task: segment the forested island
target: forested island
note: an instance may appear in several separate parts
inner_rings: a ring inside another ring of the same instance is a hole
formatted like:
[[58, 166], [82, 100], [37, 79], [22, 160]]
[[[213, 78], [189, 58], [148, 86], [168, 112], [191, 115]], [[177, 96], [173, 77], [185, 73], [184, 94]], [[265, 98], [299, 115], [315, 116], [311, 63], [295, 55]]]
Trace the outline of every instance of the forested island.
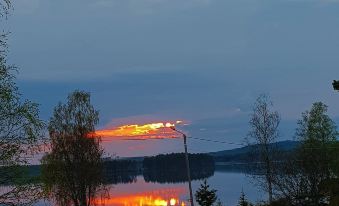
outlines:
[[[159, 155], [152, 157], [148, 157], [144, 158], [143, 163], [144, 177], [146, 182], [158, 182], [162, 183], [177, 182], [183, 182], [187, 181], [187, 171], [185, 161], [185, 153], [174, 153], [172, 154], [163, 155]], [[191, 177], [193, 180], [198, 179], [203, 179], [211, 176], [214, 174], [215, 166], [213, 157], [207, 154], [189, 154], [188, 156], [189, 160]]]

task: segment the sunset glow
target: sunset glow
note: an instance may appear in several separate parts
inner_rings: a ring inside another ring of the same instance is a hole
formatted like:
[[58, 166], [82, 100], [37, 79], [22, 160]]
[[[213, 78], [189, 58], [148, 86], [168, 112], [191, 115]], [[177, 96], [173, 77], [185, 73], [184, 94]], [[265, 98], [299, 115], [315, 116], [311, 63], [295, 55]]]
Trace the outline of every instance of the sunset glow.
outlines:
[[101, 130], [97, 130], [93, 136], [95, 137], [110, 138], [133, 139], [157, 139], [170, 138], [174, 138], [178, 137], [178, 133], [174, 131], [173, 131], [172, 127], [174, 127], [178, 124], [180, 124], [183, 122], [178, 120], [179, 121], [171, 122], [161, 122], [144, 124], [138, 125], [140, 124], [131, 124], [114, 127]]
[[184, 201], [180, 200], [180, 195], [181, 197], [184, 193], [185, 195], [185, 190], [181, 188], [176, 188], [178, 189], [171, 188], [173, 189], [162, 189], [158, 190], [139, 193], [138, 194], [128, 195], [115, 196], [105, 199], [99, 199], [95, 200], [96, 203], [100, 205], [100, 204], [108, 206], [186, 206], [186, 203]]

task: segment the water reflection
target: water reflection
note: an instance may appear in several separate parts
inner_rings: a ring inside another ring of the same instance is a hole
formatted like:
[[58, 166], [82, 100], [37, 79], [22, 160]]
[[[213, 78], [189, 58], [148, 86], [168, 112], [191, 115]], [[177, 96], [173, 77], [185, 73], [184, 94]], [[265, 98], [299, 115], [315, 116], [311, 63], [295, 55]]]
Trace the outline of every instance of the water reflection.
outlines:
[[103, 164], [103, 184], [108, 184], [131, 183], [136, 182], [136, 177], [141, 174], [142, 174], [140, 167], [136, 161], [126, 160], [111, 160], [109, 161], [104, 161]]
[[[186, 168], [178, 168], [175, 170], [165, 170], [167, 171], [159, 170], [145, 170], [143, 174], [143, 176], [146, 182], [159, 183], [180, 183], [187, 182], [187, 175]], [[207, 168], [203, 168], [199, 169], [191, 170], [191, 176], [192, 180], [199, 180], [208, 178], [214, 175], [214, 168], [209, 167]]]
[[185, 206], [186, 204], [185, 202], [179, 199], [178, 195], [178, 191], [172, 190], [157, 190], [155, 191], [145, 192], [137, 194], [126, 195], [120, 196], [104, 199], [100, 199], [96, 200], [96, 203], [101, 205], [112, 206]]
[[[141, 205], [145, 206], [159, 204], [170, 206], [172, 202], [176, 201], [174, 205], [179, 206], [183, 203], [187, 206], [188, 205], [188, 187], [187, 183], [159, 183], [159, 181], [153, 182], [146, 182], [142, 173], [136, 176], [132, 175], [134, 180], [127, 183], [110, 183], [106, 182], [105, 190], [97, 194], [92, 201], [91, 205], [104, 206], [104, 205], [111, 206], [115, 205], [120, 206]], [[208, 178], [208, 181], [211, 187], [218, 190], [217, 194], [221, 201], [226, 205], [236, 205], [241, 191], [244, 191], [249, 200], [253, 202], [266, 198], [262, 192], [258, 190], [255, 186], [251, 184], [244, 173], [239, 173], [231, 171], [227, 171], [227, 169], [220, 170], [217, 166], [214, 175]], [[52, 196], [50, 199], [41, 200], [34, 206], [45, 206], [56, 205], [67, 206], [67, 204], [58, 204], [54, 201]], [[193, 192], [200, 186], [201, 181], [196, 180], [192, 182]], [[4, 191], [4, 187], [0, 191]]]
[[129, 184], [120, 184], [116, 187], [112, 187], [109, 191], [108, 198], [99, 198], [95, 199], [95, 203], [99, 205], [112, 206], [187, 206], [187, 192], [186, 185], [184, 184], [160, 185], [162, 184], [149, 184], [145, 182], [141, 176], [137, 177], [137, 182], [133, 183], [133, 187]]
[[[45, 190], [50, 203], [55, 205], [70, 206], [88, 206], [92, 205], [119, 206], [185, 206], [187, 198], [187, 184], [186, 186], [187, 174], [185, 168], [177, 168], [174, 170], [141, 170], [140, 164], [134, 161], [123, 161], [119, 160], [110, 161], [106, 161], [102, 163], [95, 161], [96, 164], [90, 161], [84, 161], [78, 164], [71, 164], [54, 157], [54, 152], [44, 157], [42, 168], [42, 179], [45, 186]], [[202, 179], [210, 177], [214, 174], [214, 167], [201, 167], [203, 168], [191, 170], [192, 179]], [[125, 191], [124, 186], [133, 184], [134, 192], [129, 185]], [[162, 184], [164, 183], [179, 183], [177, 184]]]
[[42, 176], [44, 192], [49, 200], [51, 205], [68, 206], [88, 206], [95, 205], [93, 201], [97, 196], [103, 194], [105, 190], [104, 186], [101, 182], [101, 168], [100, 164], [95, 164], [91, 162], [85, 162], [68, 164], [67, 162], [56, 160], [58, 159], [52, 159], [52, 155], [45, 156], [43, 163]]
[[[185, 164], [180, 166], [172, 167], [167, 166], [167, 167], [156, 165], [158, 166], [150, 167], [144, 161], [143, 165], [139, 162], [128, 160], [112, 160], [108, 161], [105, 161], [103, 165], [103, 174], [104, 184], [135, 183], [138, 175], [143, 175], [145, 181], [155, 183], [180, 183], [187, 182], [187, 173]], [[208, 178], [213, 176], [215, 170], [214, 163], [200, 161], [193, 162], [191, 169], [191, 176], [192, 180], [199, 180]], [[198, 163], [206, 163], [202, 166], [197, 164]]]

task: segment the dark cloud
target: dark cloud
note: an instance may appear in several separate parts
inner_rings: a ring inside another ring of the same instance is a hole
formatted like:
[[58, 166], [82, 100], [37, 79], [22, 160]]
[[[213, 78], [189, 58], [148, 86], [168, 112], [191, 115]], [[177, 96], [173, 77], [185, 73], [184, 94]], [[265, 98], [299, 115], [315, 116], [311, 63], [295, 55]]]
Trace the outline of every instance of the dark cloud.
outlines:
[[[101, 112], [101, 127], [117, 119], [128, 118], [181, 119], [190, 121], [191, 125], [185, 129], [194, 136], [223, 139], [240, 142], [247, 130], [248, 114], [255, 99], [259, 94], [265, 92], [271, 95], [277, 110], [281, 112], [283, 120], [288, 123], [282, 126], [284, 138], [292, 137], [294, 124], [302, 111], [310, 108], [312, 102], [323, 101], [330, 106], [330, 116], [337, 117], [339, 112], [338, 94], [331, 90], [332, 79], [339, 78], [339, 43], [337, 39], [339, 35], [338, 2], [317, 0], [280, 0], [276, 1], [256, 0], [232, 0], [228, 1], [216, 0], [90, 0], [61, 1], [45, 0], [23, 0], [14, 2], [15, 9], [7, 24], [11, 31], [9, 60], [20, 67], [20, 86], [25, 96], [40, 103], [42, 116], [46, 119], [50, 116], [54, 105], [60, 100], [64, 100], [69, 92], [75, 89], [82, 89], [92, 92], [93, 102]], [[220, 146], [195, 143], [197, 149], [220, 150]], [[142, 145], [135, 148], [147, 148]]]

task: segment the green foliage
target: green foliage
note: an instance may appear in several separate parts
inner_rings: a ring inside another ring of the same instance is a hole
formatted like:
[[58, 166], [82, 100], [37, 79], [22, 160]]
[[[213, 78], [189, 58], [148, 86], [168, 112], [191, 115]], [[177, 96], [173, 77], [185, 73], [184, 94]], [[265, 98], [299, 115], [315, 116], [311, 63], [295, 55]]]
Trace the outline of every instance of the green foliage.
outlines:
[[326, 114], [328, 109], [327, 105], [326, 105], [321, 102], [317, 102], [313, 104], [313, 105], [310, 111], [305, 111], [307, 112], [302, 113], [302, 118], [298, 122], [298, 127], [296, 131], [296, 137], [299, 141], [303, 141], [304, 143], [313, 142], [311, 141], [322, 143], [327, 143], [335, 141], [338, 134], [337, 129], [336, 131], [336, 126], [332, 119]]
[[[7, 40], [8, 32], [4, 32], [3, 29], [0, 34], [0, 54], [1, 58], [5, 57], [6, 56], [7, 48], [8, 50], [7, 44]], [[1, 22], [3, 17], [7, 18], [8, 13], [11, 8], [11, 1], [9, 0], [0, 0], [0, 22]]]
[[0, 36], [0, 56], [4, 57], [6, 56], [6, 52], [8, 48], [7, 45], [7, 35], [9, 34], [5, 33], [1, 33]]
[[335, 124], [326, 113], [327, 113], [327, 106], [321, 102], [313, 103], [312, 109], [302, 114], [302, 119], [298, 123], [299, 126], [296, 132], [296, 138], [302, 142], [302, 144], [297, 154], [297, 159], [300, 161], [300, 165], [305, 182], [304, 189], [305, 196], [309, 198], [311, 205], [318, 205], [322, 197], [319, 190], [319, 186], [322, 182], [331, 178], [332, 172], [331, 163], [336, 160], [339, 156], [333, 156], [333, 145], [335, 144], [338, 133]]
[[337, 138], [338, 134], [335, 124], [327, 114], [327, 106], [321, 102], [313, 103], [311, 110], [302, 113], [302, 118], [298, 122], [298, 127], [296, 130], [296, 138], [301, 144], [289, 161], [286, 161], [275, 181], [278, 191], [284, 196], [284, 200], [288, 201], [289, 205], [311, 206], [326, 205], [327, 200], [335, 201], [337, 194], [337, 190], [335, 186], [337, 184], [338, 172], [338, 156]]
[[95, 131], [95, 125], [99, 122], [98, 113], [91, 104], [90, 99], [90, 94], [82, 91], [76, 91], [68, 96], [68, 102], [65, 104], [60, 103], [54, 110], [53, 116], [50, 120], [48, 127], [51, 144], [51, 152], [42, 159], [42, 179], [44, 183], [46, 193], [54, 197], [60, 205], [71, 205], [86, 206], [91, 205], [91, 201], [95, 195], [100, 185], [101, 181], [102, 162], [101, 158], [103, 151], [100, 145], [100, 138], [96, 138], [92, 135]]
[[[258, 203], [254, 205], [256, 206], [291, 206], [285, 199], [281, 198], [281, 199], [271, 201], [273, 202], [271, 203]], [[252, 206], [252, 204], [250, 205]]]
[[212, 189], [209, 189], [210, 186], [208, 185], [206, 180], [204, 180], [203, 184], [201, 184], [199, 189], [196, 191], [195, 196], [196, 200], [200, 206], [211, 206], [215, 203], [217, 199], [216, 190]]
[[[41, 192], [39, 185], [29, 184], [33, 181], [28, 175], [21, 165], [27, 164], [28, 158], [37, 153], [44, 142], [43, 134], [44, 124], [39, 118], [39, 114], [38, 105], [28, 100], [22, 100], [21, 95], [15, 81], [15, 77], [16, 67], [8, 65], [6, 61], [7, 43], [7, 38], [8, 32], [1, 31], [0, 36], [0, 185], [12, 184], [11, 186], [0, 192], [0, 205], [32, 205], [37, 199], [41, 197]], [[0, 0], [0, 22], [3, 18], [7, 18], [8, 13], [11, 8], [11, 0]]]
[[35, 198], [39, 190], [32, 190], [36, 187], [26, 183], [31, 180], [29, 180], [26, 173], [18, 166], [27, 164], [27, 158], [37, 153], [44, 141], [43, 133], [44, 125], [43, 121], [39, 119], [39, 114], [38, 105], [28, 100], [22, 100], [21, 95], [15, 81], [15, 67], [7, 65], [6, 59], [0, 53], [0, 165], [2, 166], [0, 170], [0, 184], [8, 184], [9, 182], [14, 185], [5, 193], [0, 193], [0, 205], [21, 205], [30, 204]]
[[12, 66], [7, 66], [6, 61], [3, 57], [0, 57], [0, 135], [0, 165], [10, 165], [23, 163], [27, 162], [26, 156], [35, 152], [40, 140], [43, 140], [43, 131], [44, 125], [43, 121], [39, 119], [39, 114], [38, 105], [28, 100], [21, 101], [21, 96], [16, 85], [13, 73], [16, 69]]
[[7, 15], [9, 10], [11, 7], [11, 1], [9, 0], [0, 0], [0, 17], [6, 16]]
[[339, 142], [337, 141], [329, 146], [332, 152], [331, 155], [332, 162], [330, 164], [331, 173], [331, 177], [327, 179], [320, 183], [319, 189], [323, 195], [329, 197], [329, 205], [331, 206], [335, 206], [339, 205]]
[[238, 202], [238, 206], [250, 206], [253, 205], [249, 203], [245, 197], [245, 195], [243, 191], [242, 190], [241, 195]]

